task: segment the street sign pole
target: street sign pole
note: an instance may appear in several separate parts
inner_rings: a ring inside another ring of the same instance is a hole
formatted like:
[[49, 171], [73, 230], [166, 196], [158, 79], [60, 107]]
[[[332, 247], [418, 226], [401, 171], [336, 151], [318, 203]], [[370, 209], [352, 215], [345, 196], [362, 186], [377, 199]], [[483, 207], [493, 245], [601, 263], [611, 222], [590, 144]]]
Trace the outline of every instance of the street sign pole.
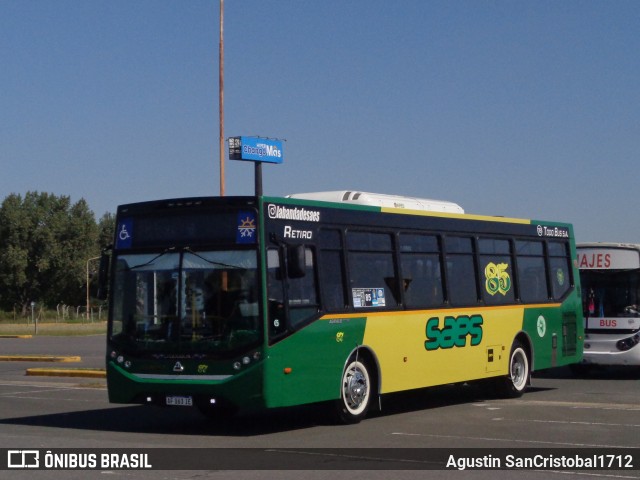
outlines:
[[229, 138], [229, 160], [235, 160], [250, 161], [254, 162], [254, 168], [255, 196], [259, 197], [263, 195], [262, 169], [262, 163], [272, 163], [279, 164], [283, 162], [283, 140], [263, 137], [250, 137], [242, 136]]
[[259, 162], [255, 162], [255, 196], [258, 197], [262, 196], [263, 192], [262, 179], [262, 162], [257, 161]]

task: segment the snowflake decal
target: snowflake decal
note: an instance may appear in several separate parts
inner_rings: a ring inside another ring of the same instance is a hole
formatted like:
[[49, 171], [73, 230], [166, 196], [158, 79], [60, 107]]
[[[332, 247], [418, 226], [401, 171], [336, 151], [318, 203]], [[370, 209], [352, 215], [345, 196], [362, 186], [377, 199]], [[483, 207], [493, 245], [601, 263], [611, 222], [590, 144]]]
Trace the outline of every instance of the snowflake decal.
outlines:
[[240, 237], [245, 238], [253, 238], [256, 228], [255, 222], [255, 218], [248, 217], [244, 219], [240, 219], [240, 223], [238, 227], [238, 231], [240, 235]]

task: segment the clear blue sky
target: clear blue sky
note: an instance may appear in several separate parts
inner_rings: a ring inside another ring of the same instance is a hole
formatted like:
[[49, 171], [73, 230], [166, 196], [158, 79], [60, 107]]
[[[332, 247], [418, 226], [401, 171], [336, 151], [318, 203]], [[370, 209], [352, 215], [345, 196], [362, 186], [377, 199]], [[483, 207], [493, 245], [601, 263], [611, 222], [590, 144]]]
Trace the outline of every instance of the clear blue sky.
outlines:
[[[453, 200], [472, 213], [573, 222], [578, 240], [640, 242], [640, 221], [637, 214], [640, 160], [640, 1], [540, 1], [226, 0], [225, 5], [225, 136], [256, 135], [285, 138], [284, 165], [264, 165], [264, 193], [276, 195], [306, 191], [351, 189]], [[42, 191], [86, 199], [97, 217], [123, 203], [161, 198], [219, 194], [218, 111], [218, 66], [219, 4], [217, 0], [0, 0], [0, 201], [9, 194]], [[253, 166], [227, 160], [227, 195], [253, 194]]]

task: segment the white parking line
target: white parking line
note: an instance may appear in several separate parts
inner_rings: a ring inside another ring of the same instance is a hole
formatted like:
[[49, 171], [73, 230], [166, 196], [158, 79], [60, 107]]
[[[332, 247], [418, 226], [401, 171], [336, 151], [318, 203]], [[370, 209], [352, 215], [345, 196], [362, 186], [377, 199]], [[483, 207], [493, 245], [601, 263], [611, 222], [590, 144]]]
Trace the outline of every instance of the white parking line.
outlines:
[[549, 420], [515, 420], [522, 422], [539, 423], [562, 424], [582, 425], [595, 426], [621, 427], [630, 428], [639, 428], [640, 424], [622, 423], [611, 423], [599, 422], [577, 421], [571, 421]]
[[[20, 388], [20, 390], [6, 391], [0, 393], [0, 398], [35, 399], [40, 399], [44, 398], [38, 394], [46, 392], [47, 395], [52, 392], [59, 392], [79, 390], [97, 390], [104, 394], [104, 389], [93, 386], [84, 387], [77, 384], [61, 384], [49, 383], [51, 384], [39, 383], [13, 382], [0, 383], [0, 387], [9, 387]], [[57, 400], [88, 401], [91, 400], [78, 400], [77, 398], [67, 399], [62, 399], [58, 398]], [[27, 386], [31, 390], [24, 390]]]
[[640, 478], [640, 476], [619, 475], [615, 474], [590, 473], [582, 471], [561, 471], [547, 470], [543, 471], [539, 470], [533, 470], [539, 472], [552, 473], [570, 475], [575, 475], [602, 478], [627, 479], [634, 480]]
[[[563, 407], [577, 409], [592, 409], [615, 410], [636, 411], [640, 411], [640, 404], [607, 403], [587, 402], [548, 401], [542, 400], [530, 400], [518, 399], [516, 400], [507, 400], [500, 402], [494, 402], [498, 405], [502, 405], [506, 406], [510, 404], [516, 406], [520, 406], [524, 405], [531, 406], [546, 406]], [[473, 404], [476, 406], [483, 406], [482, 404]], [[487, 408], [488, 404], [483, 405]]]
[[546, 441], [505, 438], [477, 437], [470, 436], [448, 435], [400, 432], [392, 432], [391, 435], [424, 437], [445, 439], [468, 440], [476, 440], [486, 442], [501, 442], [537, 445], [562, 446], [577, 447], [608, 448], [630, 448], [625, 445], [592, 444], [582, 443]]

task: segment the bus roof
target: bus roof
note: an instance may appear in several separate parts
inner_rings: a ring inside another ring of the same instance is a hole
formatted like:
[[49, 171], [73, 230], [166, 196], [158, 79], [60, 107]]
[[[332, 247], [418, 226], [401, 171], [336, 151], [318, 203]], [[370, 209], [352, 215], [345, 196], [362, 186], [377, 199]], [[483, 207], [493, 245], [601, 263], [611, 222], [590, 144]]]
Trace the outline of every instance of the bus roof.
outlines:
[[400, 196], [356, 191], [344, 191], [334, 191], [301, 193], [288, 195], [287, 198], [312, 200], [330, 202], [344, 203], [402, 209], [463, 214], [464, 212], [463, 208], [455, 203], [447, 201]]
[[607, 249], [640, 250], [640, 244], [621, 243], [609, 242], [579, 242], [581, 243], [576, 243], [576, 247], [585, 249], [588, 248]]
[[630, 244], [607, 242], [593, 242], [589, 243], [580, 243], [576, 244], [578, 265], [581, 270], [634, 270], [640, 268], [640, 244]]

